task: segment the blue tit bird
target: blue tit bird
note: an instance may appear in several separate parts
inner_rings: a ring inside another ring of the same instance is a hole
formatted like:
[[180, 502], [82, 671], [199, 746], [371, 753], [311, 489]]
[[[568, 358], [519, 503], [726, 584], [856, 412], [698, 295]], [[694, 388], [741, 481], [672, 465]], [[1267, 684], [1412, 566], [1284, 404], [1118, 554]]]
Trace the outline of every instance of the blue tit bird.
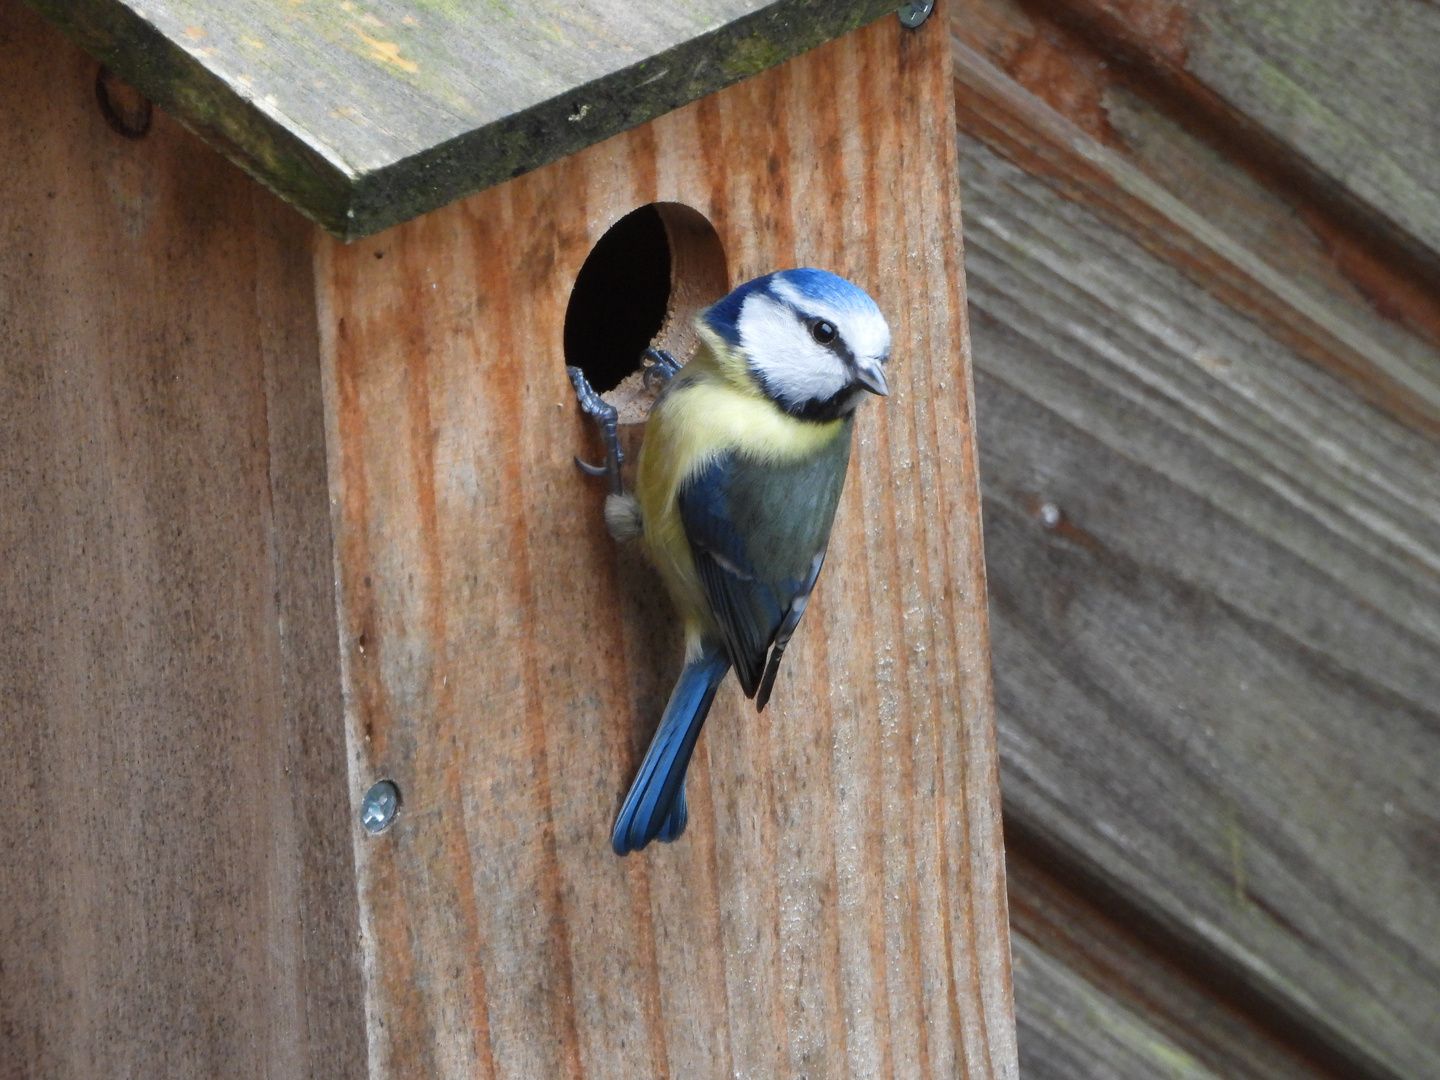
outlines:
[[578, 368], [569, 369], [582, 407], [599, 420], [607, 447], [607, 465], [586, 470], [611, 479], [606, 521], [616, 539], [638, 539], [657, 568], [684, 622], [685, 665], [613, 829], [612, 846], [618, 856], [644, 848], [651, 840], [674, 841], [687, 826], [684, 774], [720, 682], [733, 666], [744, 693], [765, 709], [784, 653], [820, 574], [847, 469], [855, 409], [866, 394], [886, 395], [891, 331], [869, 294], [837, 275], [814, 269], [793, 269], [762, 276], [739, 287], [696, 317], [699, 346], [683, 368], [661, 352], [652, 371], [668, 380], [649, 414], [633, 496], [623, 493], [614, 410], [592, 391]]

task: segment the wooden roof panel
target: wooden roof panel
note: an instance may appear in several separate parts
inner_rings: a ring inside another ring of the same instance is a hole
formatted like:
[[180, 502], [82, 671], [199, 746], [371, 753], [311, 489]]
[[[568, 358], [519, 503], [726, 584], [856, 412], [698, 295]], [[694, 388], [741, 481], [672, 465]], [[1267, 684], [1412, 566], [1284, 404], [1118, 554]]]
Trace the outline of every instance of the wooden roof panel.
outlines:
[[103, 62], [334, 234], [349, 238], [369, 234], [583, 148], [823, 43], [895, 9], [895, 0], [679, 0], [664, 3], [593, 0], [464, 3], [454, 0], [33, 0], [33, 5]]

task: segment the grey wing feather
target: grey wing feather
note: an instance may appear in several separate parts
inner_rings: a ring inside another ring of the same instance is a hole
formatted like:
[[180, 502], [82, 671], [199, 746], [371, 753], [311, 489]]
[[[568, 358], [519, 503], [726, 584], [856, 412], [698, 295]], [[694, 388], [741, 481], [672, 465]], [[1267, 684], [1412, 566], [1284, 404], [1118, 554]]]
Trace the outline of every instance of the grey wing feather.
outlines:
[[763, 708], [773, 686], [780, 658], [804, 611], [823, 560], [848, 461], [849, 425], [840, 438], [811, 459], [781, 466], [751, 462], [733, 453], [722, 455], [686, 483], [679, 496], [681, 517], [701, 582], [743, 690]]
[[778, 598], [774, 597], [772, 590], [756, 583], [753, 578], [716, 553], [703, 549], [695, 549], [694, 554], [697, 569], [713, 615], [724, 636], [726, 649], [743, 690], [749, 698], [754, 696], [765, 665], [770, 643], [783, 615]]
[[813, 559], [813, 569], [809, 579], [792, 601], [776, 632], [772, 649], [755, 698], [757, 712], [762, 712], [770, 697], [784, 651], [803, 615], [823, 564], [826, 553], [824, 549]]

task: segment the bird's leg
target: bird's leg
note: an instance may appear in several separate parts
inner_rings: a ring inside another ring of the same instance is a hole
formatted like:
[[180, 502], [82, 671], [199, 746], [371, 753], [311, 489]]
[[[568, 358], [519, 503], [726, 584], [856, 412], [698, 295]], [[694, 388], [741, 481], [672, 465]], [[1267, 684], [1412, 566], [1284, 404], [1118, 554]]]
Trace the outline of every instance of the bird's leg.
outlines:
[[644, 358], [648, 359], [652, 362], [645, 368], [643, 378], [647, 386], [653, 389], [665, 386], [683, 366], [668, 351], [648, 347], [643, 354]]
[[615, 407], [605, 402], [591, 386], [580, 367], [569, 366], [567, 370], [576, 394], [577, 401], [582, 411], [596, 420], [606, 451], [606, 458], [603, 465], [591, 465], [576, 457], [576, 464], [589, 475], [608, 477], [611, 495], [624, 496], [621, 468], [624, 458], [618, 438], [618, 414]]

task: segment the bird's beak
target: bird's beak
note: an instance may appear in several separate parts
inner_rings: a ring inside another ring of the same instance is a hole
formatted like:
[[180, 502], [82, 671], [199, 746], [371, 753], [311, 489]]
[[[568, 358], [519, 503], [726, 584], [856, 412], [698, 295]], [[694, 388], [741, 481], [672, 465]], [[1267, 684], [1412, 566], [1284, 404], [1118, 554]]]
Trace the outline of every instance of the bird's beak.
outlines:
[[865, 389], [879, 396], [888, 396], [888, 384], [882, 367], [879, 361], [866, 358], [857, 361], [855, 365], [855, 381]]

